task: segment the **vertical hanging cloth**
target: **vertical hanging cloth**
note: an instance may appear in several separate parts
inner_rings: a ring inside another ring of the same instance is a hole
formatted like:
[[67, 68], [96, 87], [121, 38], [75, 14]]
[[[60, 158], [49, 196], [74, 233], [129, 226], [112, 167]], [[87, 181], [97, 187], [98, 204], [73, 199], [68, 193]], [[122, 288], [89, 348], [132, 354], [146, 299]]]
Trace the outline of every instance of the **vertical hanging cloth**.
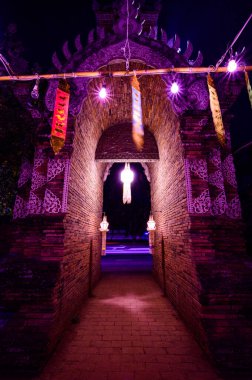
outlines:
[[129, 163], [125, 163], [125, 167], [123, 171], [121, 173], [121, 180], [123, 183], [123, 203], [130, 204], [131, 202], [131, 182], [133, 181], [134, 175], [130, 168], [130, 164]]
[[63, 147], [65, 143], [67, 127], [68, 111], [69, 105], [70, 91], [70, 87], [65, 79], [60, 79], [58, 87], [56, 92], [56, 96], [54, 110], [53, 119], [52, 123], [51, 138], [50, 142], [55, 155], [59, 153], [59, 152]]
[[143, 147], [144, 141], [144, 130], [142, 120], [141, 94], [140, 90], [140, 86], [136, 76], [135, 74], [132, 79], [131, 86], [132, 84], [132, 137], [136, 147], [138, 151], [141, 151]]
[[209, 73], [207, 77], [207, 81], [209, 92], [210, 102], [210, 106], [212, 114], [213, 120], [214, 125], [218, 140], [222, 146], [224, 146], [226, 142], [224, 125], [223, 124], [220, 106], [217, 93], [214, 82]]
[[245, 79], [248, 93], [251, 106], [252, 109], [252, 91], [250, 82], [249, 77], [247, 72], [245, 70]]

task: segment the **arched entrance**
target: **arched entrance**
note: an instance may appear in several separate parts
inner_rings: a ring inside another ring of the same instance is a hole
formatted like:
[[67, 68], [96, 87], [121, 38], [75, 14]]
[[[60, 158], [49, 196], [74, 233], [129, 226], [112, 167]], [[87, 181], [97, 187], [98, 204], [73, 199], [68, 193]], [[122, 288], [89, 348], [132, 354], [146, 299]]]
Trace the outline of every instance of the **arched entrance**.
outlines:
[[114, 163], [110, 168], [107, 178], [104, 182], [103, 211], [107, 216], [110, 223], [110, 231], [108, 234], [108, 240], [133, 240], [134, 242], [145, 239], [147, 242], [147, 236], [144, 236], [147, 226], [147, 222], [151, 211], [150, 192], [150, 184], [145, 174], [143, 166], [139, 163], [130, 163], [130, 168], [134, 175], [134, 179], [131, 185], [131, 201], [128, 205], [123, 203], [123, 184], [120, 177], [121, 173], [124, 169], [125, 165], [124, 163]]
[[[131, 122], [110, 126], [102, 135], [97, 145], [95, 157], [96, 161], [108, 163], [104, 175], [104, 188], [105, 192], [104, 197], [103, 210], [109, 217], [111, 214], [110, 227], [114, 230], [118, 225], [117, 229], [124, 228], [124, 235], [131, 236], [135, 241], [137, 236], [143, 238], [143, 234], [146, 229], [147, 222], [151, 208], [150, 189], [150, 177], [148, 163], [153, 162], [159, 159], [158, 148], [153, 134], [146, 128], [145, 131], [145, 143], [142, 151], [137, 151], [132, 139], [132, 131]], [[129, 162], [138, 172], [136, 178], [132, 184], [132, 191], [133, 193], [131, 205], [123, 205], [122, 200], [122, 185], [120, 179], [120, 173], [116, 172], [116, 178], [114, 172], [115, 166], [121, 166], [121, 171], [125, 162]], [[114, 212], [110, 212], [109, 203], [115, 208], [115, 202], [117, 206]], [[112, 239], [114, 234], [110, 232], [110, 236]], [[138, 188], [141, 182], [142, 188]], [[111, 171], [114, 175], [109, 175]], [[114, 219], [117, 214], [117, 220]]]

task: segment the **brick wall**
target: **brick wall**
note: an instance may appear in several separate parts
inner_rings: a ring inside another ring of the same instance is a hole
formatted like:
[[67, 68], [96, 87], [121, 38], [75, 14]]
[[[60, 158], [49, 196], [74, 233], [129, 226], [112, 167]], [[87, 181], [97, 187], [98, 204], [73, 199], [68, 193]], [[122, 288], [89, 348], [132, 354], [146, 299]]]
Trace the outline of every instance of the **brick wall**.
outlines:
[[183, 318], [198, 337], [207, 350], [203, 329], [199, 318], [200, 308], [199, 295], [201, 286], [198, 280], [192, 256], [190, 230], [190, 219], [188, 215], [184, 158], [184, 151], [180, 134], [180, 122], [174, 113], [167, 99], [165, 86], [161, 79], [145, 78], [151, 88], [152, 97], [143, 96], [143, 109], [148, 109], [145, 121], [156, 138], [160, 158], [158, 162], [149, 164], [151, 177], [152, 210], [157, 228], [155, 235], [155, 253], [153, 257], [154, 263], [154, 273], [158, 281]]
[[[238, 214], [230, 215], [230, 202], [237, 197], [237, 192], [232, 164], [228, 168], [224, 163], [231, 159], [230, 153], [229, 128], [228, 115], [223, 116], [227, 135], [227, 145], [223, 148], [218, 144], [211, 117], [207, 112], [194, 112], [186, 113], [181, 122], [181, 133], [185, 156], [188, 160], [201, 159], [207, 162], [207, 178], [202, 179], [195, 175], [191, 175], [191, 184], [196, 196], [209, 188], [211, 204], [216, 200], [216, 191], [225, 190], [226, 209], [214, 215], [210, 211], [200, 215], [190, 215], [190, 229], [191, 253], [200, 285], [199, 299], [201, 305], [199, 309], [199, 319], [204, 330], [205, 342], [211, 357], [218, 367], [226, 372], [238, 376], [244, 372], [249, 373], [252, 367], [251, 353], [252, 348], [251, 343], [252, 336], [251, 317], [252, 283], [251, 279], [252, 269], [251, 260], [246, 254], [244, 242], [243, 224], [241, 218]], [[211, 155], [214, 149], [219, 149], [219, 173], [223, 178], [216, 188], [214, 182], [210, 180], [211, 176], [216, 170], [216, 162], [213, 170]], [[202, 345], [202, 339], [198, 340]]]

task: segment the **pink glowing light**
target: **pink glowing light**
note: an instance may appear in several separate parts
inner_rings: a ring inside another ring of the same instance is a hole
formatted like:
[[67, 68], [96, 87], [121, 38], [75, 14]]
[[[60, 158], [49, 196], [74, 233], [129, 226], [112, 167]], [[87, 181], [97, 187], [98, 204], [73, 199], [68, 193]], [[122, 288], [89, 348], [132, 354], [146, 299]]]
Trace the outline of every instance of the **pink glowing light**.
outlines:
[[178, 86], [177, 82], [173, 82], [170, 89], [172, 94], [178, 94], [179, 90], [179, 86]]
[[227, 69], [230, 73], [234, 72], [237, 68], [237, 64], [235, 60], [233, 59], [231, 59], [228, 63]]
[[99, 97], [102, 99], [106, 99], [107, 95], [107, 91], [105, 86], [103, 85], [99, 92]]

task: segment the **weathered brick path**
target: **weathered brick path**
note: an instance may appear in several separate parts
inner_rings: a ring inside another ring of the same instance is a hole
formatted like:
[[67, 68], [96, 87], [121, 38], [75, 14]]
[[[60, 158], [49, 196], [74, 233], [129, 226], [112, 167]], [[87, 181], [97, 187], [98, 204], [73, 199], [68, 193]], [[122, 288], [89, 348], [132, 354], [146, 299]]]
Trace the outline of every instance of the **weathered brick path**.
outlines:
[[80, 317], [80, 323], [71, 326], [42, 374], [35, 379], [44, 380], [153, 380], [159, 379], [174, 380], [215, 380], [220, 379], [206, 359], [190, 333], [180, 319], [167, 299], [162, 296], [162, 292], [150, 274], [142, 273], [121, 274], [105, 273], [94, 292], [94, 297], [88, 300], [83, 307]]

